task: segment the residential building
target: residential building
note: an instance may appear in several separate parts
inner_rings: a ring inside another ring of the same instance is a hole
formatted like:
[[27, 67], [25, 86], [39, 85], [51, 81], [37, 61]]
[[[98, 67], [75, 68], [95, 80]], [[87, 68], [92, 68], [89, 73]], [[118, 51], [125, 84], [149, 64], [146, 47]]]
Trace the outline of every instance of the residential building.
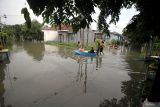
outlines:
[[73, 41], [75, 42], [82, 41], [80, 42], [84, 41], [84, 44], [91, 43], [95, 42], [96, 38], [101, 39], [105, 39], [105, 34], [103, 34], [103, 33], [96, 30], [92, 30], [89, 28], [81, 29], [75, 34], [73, 34], [73, 31], [71, 26], [67, 26], [63, 25], [62, 24], [61, 29], [58, 27], [45, 27], [41, 30], [44, 32], [44, 39], [45, 43], [47, 41], [52, 41], [67, 42]]
[[57, 27], [46, 27], [42, 28], [42, 30], [44, 33], [44, 40], [45, 42], [49, 41], [53, 41], [68, 42], [73, 40], [72, 26], [71, 28], [71, 26], [61, 25], [61, 28]]
[[120, 34], [116, 32], [110, 32], [110, 36], [108, 35], [107, 35], [105, 40], [109, 42], [113, 40], [118, 41], [122, 40], [123, 38], [124, 37]]

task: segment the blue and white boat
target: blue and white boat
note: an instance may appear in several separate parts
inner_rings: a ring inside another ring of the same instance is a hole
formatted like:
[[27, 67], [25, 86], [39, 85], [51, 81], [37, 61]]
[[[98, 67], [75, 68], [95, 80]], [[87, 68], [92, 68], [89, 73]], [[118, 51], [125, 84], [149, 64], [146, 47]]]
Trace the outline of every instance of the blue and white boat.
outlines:
[[88, 52], [89, 51], [84, 51], [82, 52], [78, 50], [74, 50], [76, 56], [77, 55], [88, 56], [92, 56], [92, 57], [96, 56], [96, 52], [92, 53]]

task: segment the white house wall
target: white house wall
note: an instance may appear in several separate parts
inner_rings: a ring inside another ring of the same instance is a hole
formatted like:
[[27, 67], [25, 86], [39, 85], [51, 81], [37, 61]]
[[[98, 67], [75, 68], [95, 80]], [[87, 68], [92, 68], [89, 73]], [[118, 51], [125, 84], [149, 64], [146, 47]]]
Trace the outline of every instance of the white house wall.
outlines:
[[58, 41], [58, 32], [57, 31], [49, 30], [42, 30], [44, 33], [44, 40], [45, 42], [50, 41]]

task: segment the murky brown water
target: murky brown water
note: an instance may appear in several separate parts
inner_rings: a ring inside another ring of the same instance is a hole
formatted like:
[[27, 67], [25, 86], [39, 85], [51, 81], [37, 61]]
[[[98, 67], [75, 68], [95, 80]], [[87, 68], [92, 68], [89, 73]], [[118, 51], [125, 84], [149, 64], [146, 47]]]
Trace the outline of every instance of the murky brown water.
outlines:
[[74, 56], [72, 49], [66, 47], [62, 47], [46, 45], [39, 43], [22, 43], [20, 44], [15, 44], [12, 48], [10, 55], [10, 61], [5, 61], [0, 63], [0, 101], [1, 107], [65, 107], [99, 107], [102, 102], [106, 99], [108, 101], [112, 102], [116, 100], [117, 104], [120, 103], [124, 103], [124, 105], [130, 102], [133, 106], [138, 104], [139, 99], [138, 99], [141, 93], [141, 81], [144, 80], [144, 75], [145, 69], [143, 61], [137, 60], [140, 56], [138, 53], [130, 51], [124, 48], [116, 50], [109, 49], [105, 49], [105, 55], [98, 57], [93, 58], [87, 57]]

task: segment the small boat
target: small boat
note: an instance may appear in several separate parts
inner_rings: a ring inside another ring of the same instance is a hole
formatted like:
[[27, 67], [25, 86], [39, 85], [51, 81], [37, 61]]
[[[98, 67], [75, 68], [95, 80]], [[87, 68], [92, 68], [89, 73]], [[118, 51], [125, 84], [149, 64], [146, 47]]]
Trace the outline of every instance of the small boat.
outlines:
[[92, 53], [91, 53], [87, 51], [82, 51], [82, 52], [78, 50], [74, 50], [76, 56], [77, 55], [88, 56], [92, 56], [92, 57], [96, 56], [96, 52]]

